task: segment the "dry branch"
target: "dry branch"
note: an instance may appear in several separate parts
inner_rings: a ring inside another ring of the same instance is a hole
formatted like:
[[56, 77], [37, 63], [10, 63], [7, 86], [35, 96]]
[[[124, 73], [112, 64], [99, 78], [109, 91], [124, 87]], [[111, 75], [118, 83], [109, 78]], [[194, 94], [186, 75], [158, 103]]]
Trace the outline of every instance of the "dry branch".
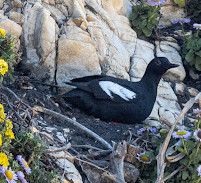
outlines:
[[[173, 126], [172, 124], [161, 117], [159, 119], [160, 122], [166, 125], [170, 128]], [[177, 126], [175, 126], [175, 130], [178, 130], [180, 128]]]
[[184, 116], [187, 112], [200, 97], [201, 99], [201, 91], [196, 97], [189, 100], [185, 105], [182, 111], [175, 122], [172, 126], [164, 142], [160, 148], [159, 153], [157, 157], [157, 179], [155, 183], [164, 183], [164, 171], [166, 166], [165, 159], [165, 155], [169, 142], [171, 138], [171, 136], [177, 124]]
[[112, 153], [111, 156], [111, 162], [110, 162], [112, 166], [111, 166], [113, 173], [117, 178], [116, 183], [126, 183], [124, 177], [124, 159], [126, 155], [127, 151], [127, 145], [126, 141], [124, 141], [119, 143], [118, 143], [116, 147]]
[[44, 153], [48, 153], [59, 152], [68, 150], [71, 146], [71, 143], [66, 144], [68, 145], [58, 148], [50, 149], [44, 151]]
[[106, 147], [111, 150], [112, 150], [112, 146], [101, 137], [89, 129], [77, 122], [77, 121], [70, 118], [54, 111], [44, 108], [40, 106], [34, 106], [34, 110], [40, 112], [47, 114], [60, 119], [64, 120], [73, 125], [77, 127], [86, 133], [94, 138], [101, 143]]

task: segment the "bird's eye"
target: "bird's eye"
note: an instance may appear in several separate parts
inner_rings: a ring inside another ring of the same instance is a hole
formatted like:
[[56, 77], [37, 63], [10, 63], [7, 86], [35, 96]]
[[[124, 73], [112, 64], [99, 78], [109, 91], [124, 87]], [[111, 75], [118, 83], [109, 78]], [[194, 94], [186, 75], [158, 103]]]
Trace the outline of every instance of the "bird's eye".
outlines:
[[156, 65], [161, 65], [161, 61], [157, 60], [155, 61]]

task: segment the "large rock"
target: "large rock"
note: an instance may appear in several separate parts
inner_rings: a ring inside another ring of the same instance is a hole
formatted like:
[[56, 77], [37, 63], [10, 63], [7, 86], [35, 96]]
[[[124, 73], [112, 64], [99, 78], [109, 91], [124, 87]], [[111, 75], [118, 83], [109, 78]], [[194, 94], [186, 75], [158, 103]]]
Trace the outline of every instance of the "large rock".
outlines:
[[166, 0], [166, 3], [162, 6], [160, 10], [161, 16], [159, 23], [159, 26], [162, 27], [166, 27], [170, 26], [173, 22], [174, 19], [176, 18], [181, 19], [179, 18], [184, 18], [186, 15], [184, 8], [180, 8], [176, 5], [175, 4], [173, 0]]
[[66, 14], [66, 16], [58, 9], [53, 6], [49, 5], [46, 5], [45, 3], [44, 7], [50, 11], [51, 15], [58, 24], [61, 25], [66, 20], [67, 16]]
[[[137, 39], [137, 35], [135, 31], [131, 28], [130, 23], [127, 17], [119, 15], [117, 15], [115, 19], [113, 21], [115, 25], [117, 32], [117, 34], [119, 38], [122, 42], [124, 46], [128, 52], [130, 57], [132, 57], [134, 53], [136, 46]], [[126, 35], [125, 33], [126, 31]]]
[[[136, 42], [136, 33], [131, 29], [130, 24], [127, 18], [117, 14], [112, 2], [102, 1], [103, 8], [95, 1], [87, 0], [86, 5], [95, 11], [87, 11], [88, 30], [96, 47], [100, 61], [102, 72], [108, 75], [119, 77], [130, 80], [129, 74], [128, 73], [130, 69], [130, 58], [133, 54], [135, 48]], [[126, 29], [127, 34], [123, 33]]]
[[154, 45], [148, 42], [138, 39], [137, 38], [137, 43], [135, 49], [134, 54], [131, 61], [131, 67], [130, 72], [131, 80], [134, 81], [139, 81], [142, 77], [143, 76], [145, 71], [148, 64], [154, 57]]
[[89, 34], [78, 27], [76, 26], [66, 26], [64, 29], [63, 33], [59, 40], [58, 45], [58, 50], [57, 71], [56, 80], [58, 85], [64, 85], [64, 83], [62, 82], [75, 78], [89, 75], [100, 74], [101, 70], [97, 53]]
[[17, 38], [17, 40], [20, 36], [22, 32], [22, 27], [18, 24], [13, 21], [8, 19], [7, 17], [4, 17], [0, 19], [0, 27], [1, 29], [5, 29], [6, 32], [11, 34], [13, 36]]
[[24, 18], [25, 16], [23, 29], [24, 33], [24, 41], [26, 52], [26, 59], [27, 57], [25, 64], [27, 64], [27, 66], [33, 69], [31, 71], [34, 76], [40, 79], [46, 79], [49, 81], [53, 81], [55, 76], [55, 64], [56, 52], [56, 48], [57, 32], [56, 34], [57, 26], [55, 21], [50, 15], [50, 11], [44, 8], [41, 4], [37, 2], [38, 3], [33, 4], [29, 2], [26, 6], [25, 9]]
[[23, 14], [16, 12], [12, 11], [10, 12], [9, 13], [9, 19], [13, 21], [22, 26], [24, 22], [24, 18]]
[[156, 101], [151, 114], [150, 113], [149, 119], [158, 120], [161, 118], [167, 121], [171, 124], [173, 124], [177, 118], [181, 111], [181, 109], [178, 103], [177, 98], [173, 90], [168, 82], [166, 82], [162, 79], [159, 84], [158, 87], [158, 91]]

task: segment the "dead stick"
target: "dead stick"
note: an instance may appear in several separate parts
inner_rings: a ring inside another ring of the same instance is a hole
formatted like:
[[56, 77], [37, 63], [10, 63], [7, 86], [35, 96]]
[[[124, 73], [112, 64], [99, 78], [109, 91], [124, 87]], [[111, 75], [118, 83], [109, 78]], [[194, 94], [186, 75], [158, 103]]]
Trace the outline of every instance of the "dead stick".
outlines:
[[111, 165], [113, 173], [118, 179], [116, 182], [117, 183], [126, 183], [124, 176], [124, 161], [127, 151], [127, 145], [126, 141], [122, 141], [121, 143], [120, 141], [114, 149], [111, 155], [110, 160]]
[[77, 148], [82, 148], [89, 149], [93, 149], [99, 151], [105, 151], [105, 150], [95, 147], [94, 147], [90, 145], [72, 145], [72, 147]]
[[165, 182], [166, 181], [172, 177], [181, 170], [184, 166], [182, 165], [174, 171], [162, 180], [163, 181]]
[[68, 145], [58, 148], [50, 149], [45, 150], [44, 153], [48, 154], [47, 153], [59, 152], [68, 150], [71, 146], [71, 143], [66, 144]]
[[111, 150], [113, 149], [112, 146], [101, 137], [89, 129], [77, 122], [77, 121], [70, 118], [61, 114], [48, 109], [44, 108], [40, 106], [34, 106], [34, 110], [50, 115], [54, 117], [62, 119], [77, 127], [82, 130], [86, 133], [94, 138], [105, 146], [109, 149]]
[[178, 117], [176, 121], [172, 126], [164, 142], [160, 148], [159, 153], [157, 159], [157, 179], [155, 183], [164, 183], [163, 179], [164, 175], [165, 165], [166, 167], [165, 158], [165, 153], [168, 146], [169, 142], [171, 138], [171, 136], [177, 124], [184, 116], [187, 112], [193, 105], [201, 96], [201, 91], [196, 97], [189, 100], [184, 107], [182, 111]]
[[[172, 127], [172, 124], [161, 117], [159, 119], [160, 122], [166, 125], [170, 128]], [[178, 130], [179, 129], [176, 125], [175, 129]]]
[[16, 99], [17, 100], [23, 104], [30, 109], [33, 110], [30, 106], [21, 100], [12, 90], [6, 87], [4, 87], [1, 83], [0, 88], [0, 89], [8, 91], [9, 93], [13, 95]]

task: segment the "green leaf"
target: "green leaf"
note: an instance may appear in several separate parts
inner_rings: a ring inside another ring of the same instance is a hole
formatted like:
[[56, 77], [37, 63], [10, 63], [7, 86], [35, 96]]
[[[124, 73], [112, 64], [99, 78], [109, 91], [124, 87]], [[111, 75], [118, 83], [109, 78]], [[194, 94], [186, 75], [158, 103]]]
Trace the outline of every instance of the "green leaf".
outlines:
[[142, 31], [145, 35], [146, 37], [150, 37], [152, 33], [152, 31], [146, 28], [145, 28], [143, 29], [142, 30]]
[[192, 150], [196, 145], [193, 141], [189, 140], [187, 140], [186, 142], [185, 140], [186, 147], [187, 149]]
[[201, 71], [201, 57], [197, 56], [195, 62], [195, 68], [199, 71]]
[[187, 159], [183, 159], [178, 162], [182, 165], [186, 165], [185, 166], [188, 164], [188, 160]]
[[140, 21], [138, 20], [140, 19], [137, 19], [132, 21], [132, 25], [135, 27], [139, 26]]
[[136, 13], [131, 13], [129, 17], [129, 21], [130, 19], [131, 21], [136, 19], [138, 16], [138, 14]]
[[139, 26], [142, 30], [147, 24], [147, 20], [143, 20], [139, 25]]
[[155, 18], [151, 20], [151, 22], [153, 25], [157, 25], [158, 24], [158, 20]]
[[148, 23], [147, 26], [148, 29], [152, 31], [154, 28], [156, 26], [150, 23]]
[[185, 4], [185, 0], [174, 0], [175, 3], [179, 5], [178, 6], [182, 8], [185, 7], [186, 3]]
[[180, 152], [185, 153], [185, 151], [181, 146], [177, 146], [177, 150]]
[[200, 51], [195, 53], [197, 55], [200, 57], [201, 57], [201, 49]]
[[183, 172], [182, 170], [182, 179], [185, 180], [187, 179], [189, 175], [188, 171], [184, 170]]
[[185, 59], [187, 62], [191, 62], [194, 58], [194, 55], [192, 50], [191, 50], [186, 54]]

